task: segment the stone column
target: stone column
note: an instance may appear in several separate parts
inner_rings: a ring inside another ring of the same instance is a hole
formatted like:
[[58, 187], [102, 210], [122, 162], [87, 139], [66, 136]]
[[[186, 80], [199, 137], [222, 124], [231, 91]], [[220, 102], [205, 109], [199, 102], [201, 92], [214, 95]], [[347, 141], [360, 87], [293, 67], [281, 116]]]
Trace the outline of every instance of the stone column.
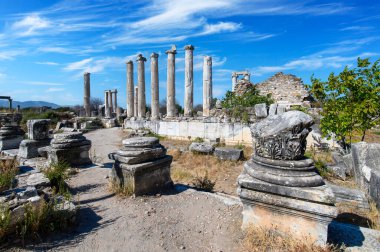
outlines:
[[110, 90], [108, 91], [109, 99], [109, 109], [111, 113], [110, 116], [112, 119], [112, 114], [114, 109], [113, 106], [113, 102], [112, 91]]
[[86, 72], [84, 74], [84, 106], [86, 117], [90, 117], [91, 115], [90, 97], [90, 73]]
[[9, 109], [12, 110], [13, 104], [12, 106], [13, 99], [9, 99]]
[[174, 44], [171, 49], [166, 51], [167, 56], [168, 54], [167, 69], [167, 117], [174, 117], [175, 115], [175, 61], [176, 47]]
[[144, 118], [146, 113], [146, 107], [145, 88], [145, 64], [146, 58], [140, 54], [137, 56], [138, 68], [138, 117], [140, 118]]
[[114, 112], [117, 113], [118, 113], [118, 109], [117, 98], [117, 89], [116, 89], [113, 91], [114, 95]]
[[193, 108], [193, 53], [194, 47], [191, 45], [186, 45], [185, 48], [185, 89], [184, 110], [184, 115], [187, 116], [191, 116], [191, 115]]
[[138, 117], [138, 86], [135, 86], [135, 90], [134, 105], [134, 117]]
[[158, 56], [160, 56], [156, 53], [152, 53], [150, 57], [151, 59], [151, 112], [152, 110], [151, 118], [154, 119], [158, 119], [159, 117], [159, 84], [158, 65]]
[[105, 109], [104, 107], [105, 111], [105, 115], [106, 119], [108, 116], [108, 118], [110, 117], [109, 112], [109, 97], [108, 92], [110, 91], [105, 91]]
[[211, 110], [212, 94], [212, 58], [209, 56], [205, 56], [204, 58], [203, 73], [203, 116], [209, 116], [210, 108]]
[[131, 60], [127, 62], [127, 115], [129, 118], [134, 116], [134, 84], [133, 67], [133, 63]]
[[231, 91], [234, 92], [235, 86], [237, 83], [237, 77], [238, 77], [236, 73], [234, 71], [232, 74], [232, 87]]

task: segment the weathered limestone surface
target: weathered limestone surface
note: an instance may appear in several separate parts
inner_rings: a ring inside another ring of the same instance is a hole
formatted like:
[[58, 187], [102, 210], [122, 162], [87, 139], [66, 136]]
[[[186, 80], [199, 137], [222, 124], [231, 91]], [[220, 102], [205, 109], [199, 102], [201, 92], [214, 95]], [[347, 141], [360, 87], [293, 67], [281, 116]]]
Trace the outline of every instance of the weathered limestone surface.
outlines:
[[138, 117], [138, 86], [135, 86], [135, 90], [134, 105], [134, 117]]
[[251, 159], [245, 163], [243, 172], [238, 178], [238, 194], [243, 203], [243, 228], [251, 224], [271, 228], [274, 222], [280, 231], [290, 232], [299, 237], [309, 236], [319, 244], [326, 243], [328, 226], [337, 214], [334, 195], [332, 191], [317, 173], [312, 160], [303, 158], [306, 146], [306, 138], [313, 121], [311, 117], [299, 111], [291, 111], [281, 115], [271, 116], [251, 126], [252, 136], [255, 140], [255, 150]]
[[87, 117], [90, 117], [91, 115], [90, 96], [91, 98], [90, 91], [90, 73], [86, 72], [85, 74], [84, 72], [84, 106], [85, 112]]
[[353, 170], [353, 174], [357, 183], [363, 190], [369, 194], [376, 203], [378, 208], [380, 208], [380, 147], [380, 143], [372, 143], [361, 142], [352, 144], [351, 152], [352, 158]]
[[216, 147], [214, 151], [214, 155], [218, 158], [222, 160], [237, 161], [243, 158], [243, 150], [241, 149], [230, 148], [222, 147]]
[[203, 154], [212, 154], [214, 152], [214, 148], [211, 144], [203, 142], [201, 143], [194, 142], [189, 146], [189, 150], [196, 153]]
[[132, 62], [131, 60], [127, 62], [127, 115], [129, 118], [134, 116], [134, 85], [133, 66], [133, 60]]
[[254, 106], [255, 114], [257, 118], [264, 118], [268, 116], [267, 108], [265, 103], [261, 103], [263, 104], [257, 104]]
[[271, 94], [271, 97], [277, 102], [285, 102], [293, 104], [301, 104], [305, 99], [309, 97], [309, 93], [306, 89], [302, 79], [290, 74], [286, 74], [279, 72], [265, 81], [256, 85], [257, 89], [260, 90], [260, 95], [264, 95]]
[[171, 49], [166, 51], [167, 56], [168, 54], [167, 65], [167, 117], [175, 117], [175, 88], [175, 61], [176, 47], [174, 44]]
[[89, 157], [89, 151], [91, 147], [91, 142], [84, 137], [82, 133], [76, 132], [72, 132], [66, 133], [55, 134], [48, 151], [48, 156], [49, 162], [65, 162], [73, 166], [77, 166], [91, 164], [92, 162]]
[[184, 111], [184, 115], [187, 116], [191, 116], [193, 108], [193, 57], [193, 53], [194, 47], [191, 45], [186, 45], [184, 49], [185, 49], [185, 92]]
[[151, 56], [151, 112], [152, 110], [151, 118], [154, 119], [159, 119], [159, 82], [158, 63], [158, 56], [160, 56], [156, 53], [152, 53]]
[[49, 138], [49, 133], [50, 119], [37, 119], [33, 120], [28, 120], [27, 122], [28, 134], [28, 138], [32, 140], [43, 140]]
[[203, 116], [209, 116], [211, 107], [212, 99], [212, 57], [208, 56], [204, 56], [203, 75]]
[[124, 187], [129, 187], [133, 188], [133, 193], [137, 196], [147, 194], [151, 194], [172, 186], [173, 183], [170, 177], [170, 165], [172, 161], [172, 157], [166, 154], [166, 149], [160, 144], [158, 139], [154, 137], [137, 137], [123, 140], [123, 147], [115, 153], [110, 153], [108, 158], [116, 160], [112, 169], [111, 176], [112, 183], [116, 183]]

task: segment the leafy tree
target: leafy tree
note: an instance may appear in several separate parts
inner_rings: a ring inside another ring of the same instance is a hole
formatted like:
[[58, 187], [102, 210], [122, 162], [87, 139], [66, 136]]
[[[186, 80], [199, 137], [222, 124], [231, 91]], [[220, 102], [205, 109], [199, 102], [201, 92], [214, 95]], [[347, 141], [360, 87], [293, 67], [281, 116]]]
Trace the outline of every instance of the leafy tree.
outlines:
[[321, 131], [324, 136], [333, 133], [346, 152], [350, 150], [352, 138], [354, 132], [361, 132], [363, 142], [365, 139], [366, 131], [375, 125], [380, 115], [380, 73], [379, 60], [371, 64], [368, 58], [364, 59], [357, 58], [357, 67], [351, 69], [347, 67], [337, 75], [331, 73], [327, 81], [324, 82], [311, 76], [312, 86], [311, 91], [315, 98], [319, 100], [322, 104], [323, 108], [321, 123]]

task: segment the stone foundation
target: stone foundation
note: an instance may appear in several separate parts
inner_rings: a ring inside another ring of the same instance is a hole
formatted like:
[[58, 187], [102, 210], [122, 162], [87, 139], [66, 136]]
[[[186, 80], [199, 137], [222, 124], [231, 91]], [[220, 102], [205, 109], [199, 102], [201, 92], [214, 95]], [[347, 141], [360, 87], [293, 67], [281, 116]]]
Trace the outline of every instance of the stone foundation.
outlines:
[[23, 140], [20, 145], [19, 148], [18, 156], [22, 158], [28, 159], [40, 156], [38, 150], [40, 148], [45, 147], [50, 145], [50, 143], [51, 139], [39, 140], [33, 140], [27, 139], [29, 140]]

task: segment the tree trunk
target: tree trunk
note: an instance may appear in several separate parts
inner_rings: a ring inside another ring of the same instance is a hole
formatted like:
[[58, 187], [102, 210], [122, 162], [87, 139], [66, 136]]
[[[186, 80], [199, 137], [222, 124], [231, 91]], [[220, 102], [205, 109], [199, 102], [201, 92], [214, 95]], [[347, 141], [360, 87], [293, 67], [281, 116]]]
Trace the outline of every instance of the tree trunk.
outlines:
[[364, 130], [363, 133], [361, 140], [362, 141], [364, 141], [366, 133], [366, 130]]

